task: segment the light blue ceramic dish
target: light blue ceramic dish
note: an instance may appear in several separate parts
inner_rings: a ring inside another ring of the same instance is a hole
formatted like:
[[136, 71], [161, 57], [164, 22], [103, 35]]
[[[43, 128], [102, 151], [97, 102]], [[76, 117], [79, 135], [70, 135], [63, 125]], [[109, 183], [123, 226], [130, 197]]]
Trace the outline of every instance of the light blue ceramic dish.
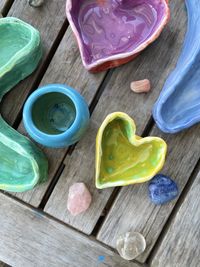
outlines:
[[200, 121], [200, 29], [199, 25], [200, 17], [200, 0], [185, 0], [188, 14], [188, 28], [183, 48], [175, 69], [169, 76], [159, 97], [154, 107], [153, 114], [155, 120], [159, 128], [163, 131], [169, 133], [175, 133], [190, 127]]
[[71, 87], [61, 84], [53, 84], [44, 86], [32, 93], [26, 102], [23, 111], [23, 119], [25, 128], [31, 137], [37, 142], [48, 147], [59, 148], [68, 146], [73, 144], [80, 140], [87, 128], [89, 123], [89, 112], [87, 104], [83, 97]]

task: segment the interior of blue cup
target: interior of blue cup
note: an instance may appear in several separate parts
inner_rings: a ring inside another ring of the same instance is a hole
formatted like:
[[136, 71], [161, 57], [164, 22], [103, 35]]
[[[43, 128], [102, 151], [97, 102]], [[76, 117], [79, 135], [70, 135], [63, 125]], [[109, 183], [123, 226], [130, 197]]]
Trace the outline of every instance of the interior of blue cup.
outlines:
[[106, 58], [113, 55], [132, 51], [149, 39], [159, 26], [161, 22], [166, 14], [166, 6], [163, 2], [155, 0], [83, 0], [74, 0], [72, 3], [72, 8], [71, 13], [72, 19], [79, 33], [84, 49], [84, 57], [87, 64], [92, 63], [100, 59]]
[[54, 92], [52, 93], [48, 93], [41, 96], [37, 99], [33, 105], [32, 110], [32, 119], [35, 126], [42, 132], [47, 134], [52, 135], [62, 134], [70, 128], [74, 122], [76, 117], [76, 109], [74, 104], [70, 98], [66, 95], [58, 92]]

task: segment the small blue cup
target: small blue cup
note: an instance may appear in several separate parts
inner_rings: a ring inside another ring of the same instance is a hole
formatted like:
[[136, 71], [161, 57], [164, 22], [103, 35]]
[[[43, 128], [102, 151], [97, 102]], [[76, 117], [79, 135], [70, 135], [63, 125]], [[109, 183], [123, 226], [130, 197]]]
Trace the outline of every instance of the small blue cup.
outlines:
[[37, 142], [47, 147], [58, 148], [69, 146], [80, 140], [88, 127], [90, 114], [87, 103], [81, 95], [71, 87], [61, 84], [51, 84], [40, 88], [30, 95], [25, 104], [23, 111], [23, 120], [25, 128], [29, 135]]

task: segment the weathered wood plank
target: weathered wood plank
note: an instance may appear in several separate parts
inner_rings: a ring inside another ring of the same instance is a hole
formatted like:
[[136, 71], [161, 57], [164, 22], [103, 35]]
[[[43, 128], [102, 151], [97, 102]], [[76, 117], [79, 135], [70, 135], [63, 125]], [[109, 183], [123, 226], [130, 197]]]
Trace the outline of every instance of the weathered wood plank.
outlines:
[[195, 267], [200, 266], [200, 247], [199, 243], [200, 237], [200, 211], [199, 207], [200, 199], [200, 171], [192, 186], [174, 219], [173, 220], [157, 252], [154, 257], [150, 267], [174, 267], [172, 266], [181, 267]]
[[6, 0], [0, 0], [0, 10], [1, 12], [6, 2]]
[[[72, 155], [68, 155], [65, 161], [66, 166], [46, 206], [45, 211], [57, 218], [69, 224], [83, 232], [90, 235], [106, 203], [110, 196], [112, 189], [102, 191], [95, 188], [94, 181], [94, 149], [95, 135], [97, 130], [98, 124], [92, 119], [88, 133], [85, 137], [79, 144], [75, 151]], [[86, 213], [80, 215], [75, 217], [70, 214], [67, 209], [67, 200], [69, 187], [75, 182], [84, 182], [87, 186], [89, 190], [92, 194], [93, 200], [91, 206]], [[90, 143], [88, 143], [90, 139]]]
[[[57, 50], [42, 80], [40, 85], [51, 83], [65, 83], [75, 88], [83, 94], [89, 104], [90, 104], [106, 73], [104, 72], [94, 75], [87, 72], [82, 65], [81, 59], [79, 55], [79, 52], [70, 28], [69, 28], [66, 33]], [[66, 153], [67, 149], [52, 149], [42, 148], [46, 154], [48, 158], [49, 162], [49, 178], [47, 182], [35, 188], [34, 190], [23, 193], [16, 194], [17, 197], [29, 203], [34, 206], [38, 206], [40, 203], [50, 183], [62, 161]], [[23, 133], [25, 133], [22, 124], [21, 124], [18, 130]]]
[[[177, 201], [170, 202], [169, 204], [161, 206], [156, 206], [150, 202], [148, 195], [148, 184], [146, 184], [127, 187], [125, 187], [121, 190], [114, 203], [99, 233], [97, 238], [110, 246], [115, 247], [116, 243], [116, 238], [123, 233], [131, 230], [141, 232], [144, 236], [147, 242], [147, 250], [137, 259], [141, 262], [145, 262], [160, 233], [168, 218], [176, 202]], [[199, 133], [200, 129], [200, 125], [199, 125], [191, 129], [180, 134], [174, 135], [169, 135], [161, 133], [155, 126], [151, 134], [151, 135], [162, 137], [168, 143], [168, 156], [164, 168], [162, 172], [172, 177], [178, 184], [180, 192], [181, 193], [193, 170], [200, 156], [200, 138]]]
[[30, 76], [14, 88], [11, 92], [6, 95], [1, 104], [1, 112], [3, 117], [11, 124], [13, 124], [23, 105], [24, 101], [31, 90], [35, 88], [34, 84], [46, 62], [47, 58], [52, 46], [55, 42], [60, 30], [64, 23], [66, 19], [64, 5], [65, 7], [66, 0], [54, 1], [45, 1], [44, 7], [38, 8], [34, 8], [30, 7], [27, 0], [16, 0], [13, 4], [7, 16], [12, 16], [17, 17], [29, 23], [35, 27], [40, 31], [43, 45], [44, 49], [44, 54], [43, 59], [38, 69]]
[[[114, 111], [123, 111], [128, 113], [135, 119], [137, 127], [137, 134], [141, 134], [150, 118], [152, 105], [157, 97], [165, 79], [169, 72], [175, 65], [183, 39], [186, 20], [185, 12], [183, 2], [180, 0], [175, 2], [171, 2], [172, 12], [172, 18], [178, 17], [182, 19], [178, 21], [174, 19], [165, 30], [159, 40], [148, 49], [133, 62], [120, 67], [115, 70], [102, 95], [96, 107], [92, 116], [90, 128], [84, 139], [80, 142], [71, 156], [67, 156], [65, 161], [66, 167], [57, 184], [45, 208], [47, 212], [56, 217], [86, 233], [90, 234], [94, 227], [112, 193], [113, 189], [103, 190], [97, 190], [94, 186], [94, 167], [95, 145], [95, 139], [97, 130], [102, 121], [107, 114]], [[93, 202], [91, 208], [84, 214], [76, 217], [72, 217], [67, 210], [66, 204], [68, 191], [71, 184], [78, 181], [82, 181], [86, 183], [93, 195]], [[132, 92], [129, 87], [132, 80], [144, 79], [148, 78], [152, 81], [153, 90], [147, 95], [145, 94], [139, 95]]]
[[[117, 267], [123, 266], [138, 267], [137, 263], [131, 263], [122, 259], [115, 253], [99, 244], [95, 240], [91, 239], [52, 220], [36, 210], [33, 210], [13, 200], [2, 194], [0, 194], [0, 216], [1, 220], [0, 239], [0, 260], [1, 260], [13, 266], [57, 266], [75, 267], [96, 266], [100, 265], [104, 266]], [[98, 256], [104, 256], [103, 262], [101, 263]]]
[[4, 11], [6, 10], [9, 5], [10, 7], [10, 3], [11, 5], [14, 0], [0, 0], [0, 18], [2, 13], [4, 16]]
[[[3, 10], [6, 2], [8, 1], [5, 0], [0, 0], [0, 13], [2, 13]], [[0, 15], [1, 17], [1, 14]]]

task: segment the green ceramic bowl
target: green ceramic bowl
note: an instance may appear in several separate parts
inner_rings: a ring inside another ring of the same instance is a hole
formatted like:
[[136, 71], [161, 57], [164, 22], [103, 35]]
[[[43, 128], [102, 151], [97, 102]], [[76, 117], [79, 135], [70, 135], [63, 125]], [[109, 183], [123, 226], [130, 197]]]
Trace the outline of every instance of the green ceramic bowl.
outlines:
[[41, 44], [40, 35], [38, 31], [30, 25], [16, 18], [10, 17], [5, 18], [1, 18], [0, 21], [0, 98], [13, 87], [22, 80], [32, 73], [36, 68], [42, 56], [42, 48]]

